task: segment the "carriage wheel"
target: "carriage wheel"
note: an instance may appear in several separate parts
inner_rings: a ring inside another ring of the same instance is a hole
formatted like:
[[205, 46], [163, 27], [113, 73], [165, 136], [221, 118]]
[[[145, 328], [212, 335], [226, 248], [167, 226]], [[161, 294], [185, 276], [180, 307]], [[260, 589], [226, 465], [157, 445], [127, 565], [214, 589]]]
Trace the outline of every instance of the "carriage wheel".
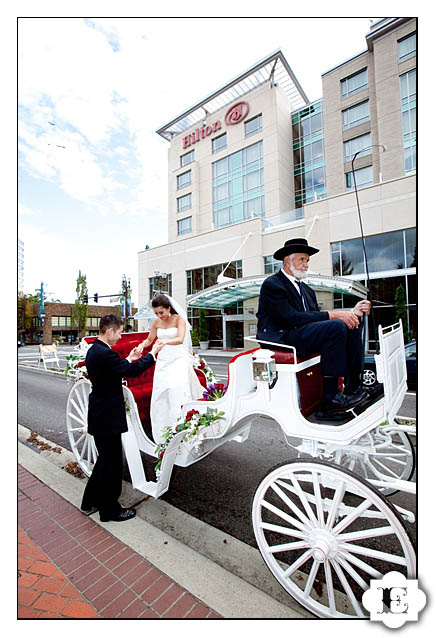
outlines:
[[68, 396], [66, 414], [67, 430], [72, 451], [81, 470], [88, 476], [90, 476], [98, 455], [93, 436], [88, 433], [87, 415], [89, 396], [91, 389], [91, 383], [85, 379], [81, 379], [75, 383]]
[[[337, 464], [350, 470], [367, 479], [380, 479], [379, 472], [393, 479], [410, 480], [415, 470], [415, 450], [407, 433], [400, 431], [391, 433], [392, 442], [385, 446], [386, 438], [377, 432], [368, 433], [356, 441], [351, 445], [361, 447], [361, 451], [347, 449], [337, 452], [334, 459]], [[391, 488], [378, 488], [386, 497], [395, 494], [399, 491]], [[376, 449], [375, 454], [369, 451], [374, 445]]]
[[254, 496], [252, 510], [252, 522], [258, 546], [268, 567], [285, 590], [302, 605], [318, 617], [339, 619], [368, 617], [368, 613], [361, 603], [363, 592], [370, 587], [370, 579], [381, 579], [388, 571], [399, 571], [409, 578], [415, 578], [415, 554], [413, 544], [401, 519], [387, 499], [363, 479], [349, 471], [324, 461], [299, 460], [281, 464], [269, 472], [259, 485]]

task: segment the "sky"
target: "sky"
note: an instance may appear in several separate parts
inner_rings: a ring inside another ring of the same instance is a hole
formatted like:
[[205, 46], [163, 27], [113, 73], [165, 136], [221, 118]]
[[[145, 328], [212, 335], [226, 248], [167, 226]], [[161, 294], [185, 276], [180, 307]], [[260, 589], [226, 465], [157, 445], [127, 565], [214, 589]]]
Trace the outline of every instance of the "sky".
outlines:
[[213, 91], [277, 49], [281, 49], [310, 101], [322, 97], [321, 73], [366, 49], [365, 34], [370, 30], [370, 18], [194, 18], [122, 18], [39, 17], [18, 19], [18, 235], [24, 242], [24, 292], [31, 293], [43, 283], [50, 298], [73, 303], [79, 270], [87, 276], [89, 295], [119, 293], [123, 274], [131, 280], [133, 302], [138, 303], [138, 251], [167, 243], [167, 153], [169, 144], [154, 131]]

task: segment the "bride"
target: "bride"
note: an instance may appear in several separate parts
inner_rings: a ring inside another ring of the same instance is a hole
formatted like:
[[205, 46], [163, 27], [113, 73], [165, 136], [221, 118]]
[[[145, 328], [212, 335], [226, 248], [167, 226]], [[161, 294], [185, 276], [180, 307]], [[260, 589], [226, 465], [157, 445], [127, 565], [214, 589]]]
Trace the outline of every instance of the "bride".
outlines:
[[164, 345], [157, 358], [154, 374], [150, 414], [153, 437], [156, 444], [162, 443], [161, 431], [166, 427], [174, 425], [181, 414], [181, 406], [188, 401], [202, 397], [204, 389], [198, 380], [193, 368], [192, 346], [190, 334], [191, 327], [187, 321], [186, 314], [179, 304], [171, 297], [165, 294], [160, 294], [152, 299], [152, 306], [156, 316], [147, 339], [140, 344], [141, 350], [150, 345], [157, 337]]

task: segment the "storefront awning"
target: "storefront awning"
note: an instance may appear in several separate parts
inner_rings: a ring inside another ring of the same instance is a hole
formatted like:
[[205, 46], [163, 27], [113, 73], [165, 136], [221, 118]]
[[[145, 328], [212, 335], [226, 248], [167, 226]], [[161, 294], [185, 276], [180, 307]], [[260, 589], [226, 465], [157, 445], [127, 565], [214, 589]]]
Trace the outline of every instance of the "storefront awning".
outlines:
[[[208, 288], [200, 292], [187, 296], [187, 306], [194, 308], [223, 309], [230, 306], [234, 303], [259, 296], [261, 286], [264, 280], [268, 276], [263, 276], [249, 277], [227, 281]], [[344, 278], [339, 277], [335, 277], [311, 273], [304, 281], [314, 290], [318, 292], [333, 292], [356, 296], [363, 299], [367, 297], [367, 288], [358, 282]]]

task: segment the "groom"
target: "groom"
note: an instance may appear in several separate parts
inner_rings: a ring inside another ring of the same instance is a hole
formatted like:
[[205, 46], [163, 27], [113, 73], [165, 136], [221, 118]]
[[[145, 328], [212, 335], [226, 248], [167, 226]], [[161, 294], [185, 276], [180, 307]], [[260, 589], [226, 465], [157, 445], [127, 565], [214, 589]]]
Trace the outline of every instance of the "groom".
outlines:
[[122, 385], [122, 377], [136, 377], [155, 363], [155, 356], [164, 346], [158, 339], [153, 346], [151, 352], [140, 359], [141, 354], [136, 347], [130, 353], [126, 359], [121, 359], [119, 355], [111, 349], [120, 339], [123, 328], [123, 321], [117, 315], [106, 315], [101, 318], [99, 325], [99, 336], [89, 349], [86, 356], [86, 366], [92, 386], [92, 391], [89, 397], [88, 418], [88, 433], [93, 435], [98, 452], [98, 457], [84, 492], [81, 509], [86, 510], [98, 507], [101, 521], [124, 521], [134, 517], [136, 513], [135, 509], [122, 508], [118, 501], [122, 487], [122, 477], [123, 461], [121, 433], [128, 431]]

